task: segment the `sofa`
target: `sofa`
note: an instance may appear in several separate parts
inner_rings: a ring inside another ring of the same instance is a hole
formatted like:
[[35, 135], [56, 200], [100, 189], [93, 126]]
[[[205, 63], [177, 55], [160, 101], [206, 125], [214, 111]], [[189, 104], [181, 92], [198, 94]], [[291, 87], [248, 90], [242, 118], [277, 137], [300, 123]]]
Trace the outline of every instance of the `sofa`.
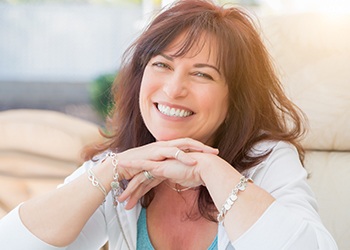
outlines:
[[272, 56], [275, 65], [288, 96], [304, 111], [308, 118], [309, 131], [302, 143], [306, 149], [305, 167], [309, 174], [309, 182], [315, 194], [319, 204], [319, 213], [325, 225], [332, 234], [341, 250], [350, 249], [350, 191], [350, 133], [350, 34], [349, 30], [350, 24], [350, 14], [314, 13], [302, 13], [279, 16], [265, 16], [260, 19], [261, 33]]
[[83, 162], [81, 151], [84, 145], [102, 140], [97, 125], [84, 120], [67, 115], [59, 112], [46, 110], [38, 110], [20, 109], [0, 112], [0, 218], [21, 202], [55, 188], [60, 183]]

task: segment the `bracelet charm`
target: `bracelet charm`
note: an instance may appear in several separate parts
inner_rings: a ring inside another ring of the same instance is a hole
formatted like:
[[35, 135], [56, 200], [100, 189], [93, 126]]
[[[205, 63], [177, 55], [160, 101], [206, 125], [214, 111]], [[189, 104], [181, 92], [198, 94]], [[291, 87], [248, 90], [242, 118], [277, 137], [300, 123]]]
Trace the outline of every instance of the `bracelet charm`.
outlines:
[[217, 216], [217, 218], [218, 222], [222, 222], [224, 219], [226, 214], [231, 208], [238, 198], [238, 194], [240, 190], [242, 192], [246, 189], [248, 181], [253, 182], [252, 179], [243, 176], [240, 178], [240, 182], [234, 187], [229, 196], [226, 200], [222, 208]]
[[[107, 196], [107, 192], [105, 188], [101, 183], [92, 170], [93, 169], [88, 169], [88, 178], [91, 182], [91, 184], [95, 187], [97, 187], [103, 194], [105, 198]], [[105, 202], [105, 199], [104, 200]]]
[[113, 204], [115, 208], [118, 204], [118, 200], [117, 199], [119, 195], [123, 192], [123, 188], [122, 190], [119, 180], [119, 175], [117, 167], [118, 167], [118, 163], [117, 154], [112, 152], [110, 152], [106, 155], [112, 159], [113, 171], [113, 180], [111, 183], [112, 192], [113, 200]]

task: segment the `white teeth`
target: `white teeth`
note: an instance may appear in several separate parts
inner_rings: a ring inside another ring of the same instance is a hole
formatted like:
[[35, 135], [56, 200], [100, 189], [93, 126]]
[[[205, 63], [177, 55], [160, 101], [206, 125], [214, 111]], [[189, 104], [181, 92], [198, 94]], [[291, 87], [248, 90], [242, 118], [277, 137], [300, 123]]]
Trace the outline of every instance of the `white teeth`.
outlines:
[[193, 114], [193, 112], [184, 110], [182, 109], [178, 109], [168, 107], [170, 106], [161, 105], [163, 104], [158, 104], [157, 106], [159, 111], [163, 114], [168, 116], [181, 117], [185, 117], [189, 116]]

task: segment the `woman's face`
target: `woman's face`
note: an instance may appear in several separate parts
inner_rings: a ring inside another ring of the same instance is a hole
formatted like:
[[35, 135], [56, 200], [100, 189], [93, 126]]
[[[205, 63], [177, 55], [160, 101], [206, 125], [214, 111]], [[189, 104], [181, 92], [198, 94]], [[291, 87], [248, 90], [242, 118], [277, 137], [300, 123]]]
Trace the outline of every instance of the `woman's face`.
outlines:
[[228, 89], [223, 74], [216, 65], [217, 59], [216, 45], [215, 41], [205, 41], [203, 47], [199, 48], [195, 46], [183, 57], [172, 57], [178, 51], [183, 36], [179, 36], [164, 52], [150, 59], [144, 71], [140, 92], [140, 96], [139, 103], [142, 117], [148, 129], [157, 140], [168, 140], [186, 137], [192, 138], [208, 144], [212, 143], [214, 133], [225, 119], [228, 108]]

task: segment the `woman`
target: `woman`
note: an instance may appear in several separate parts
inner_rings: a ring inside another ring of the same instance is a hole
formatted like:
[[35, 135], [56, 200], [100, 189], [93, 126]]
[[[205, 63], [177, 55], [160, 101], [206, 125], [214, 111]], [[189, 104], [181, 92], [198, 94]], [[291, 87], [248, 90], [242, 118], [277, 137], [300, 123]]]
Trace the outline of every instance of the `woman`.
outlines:
[[303, 151], [298, 141], [303, 132], [302, 117], [299, 111], [285, 96], [271, 65], [268, 55], [250, 18], [237, 8], [222, 8], [207, 1], [187, 0], [178, 2], [157, 16], [145, 31], [125, 54], [123, 66], [113, 88], [116, 105], [109, 123], [108, 141], [85, 151], [90, 159], [66, 180], [65, 184], [45, 196], [25, 202], [7, 215], [0, 223], [0, 233], [5, 232], [7, 237], [0, 240], [0, 249], [98, 249], [108, 240], [110, 249], [327, 249], [337, 249], [336, 244], [321, 222], [316, 210], [316, 203], [312, 193], [306, 182], [307, 173], [302, 166]]

